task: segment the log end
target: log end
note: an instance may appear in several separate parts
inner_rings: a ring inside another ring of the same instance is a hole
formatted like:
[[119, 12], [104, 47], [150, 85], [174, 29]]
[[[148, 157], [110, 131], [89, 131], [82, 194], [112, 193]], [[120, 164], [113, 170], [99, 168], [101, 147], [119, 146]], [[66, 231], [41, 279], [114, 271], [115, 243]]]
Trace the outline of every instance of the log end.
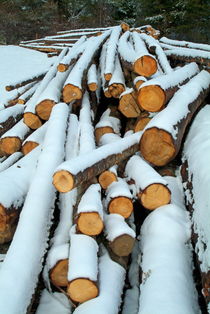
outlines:
[[150, 112], [157, 112], [163, 109], [165, 104], [166, 98], [165, 92], [164, 91], [160, 86], [156, 85], [151, 85], [147, 86], [140, 88], [139, 93], [137, 99], [140, 106], [143, 109]]
[[17, 104], [25, 104], [25, 100], [20, 98], [19, 97]]
[[176, 150], [174, 144], [173, 138], [172, 137], [167, 131], [153, 127], [154, 128], [146, 129], [144, 132], [140, 140], [140, 151], [145, 160], [156, 166], [163, 166], [165, 165], [174, 158], [176, 154]]
[[145, 55], [137, 59], [134, 63], [134, 72], [140, 75], [147, 77], [149, 77], [155, 73], [156, 73], [157, 69], [157, 63], [156, 59], [151, 56], [147, 55]]
[[119, 83], [114, 83], [110, 85], [109, 86], [108, 88], [110, 93], [112, 97], [117, 98], [119, 98], [121, 94], [125, 91], [125, 86], [123, 84]]
[[102, 188], [106, 190], [110, 184], [117, 181], [117, 175], [112, 172], [108, 170], [107, 170], [103, 172], [99, 175], [99, 176], [98, 180], [100, 185], [101, 185]]
[[130, 30], [130, 26], [126, 23], [124, 22], [122, 22], [120, 26], [121, 26], [122, 31], [125, 32]]
[[118, 214], [124, 217], [124, 218], [128, 218], [131, 214], [133, 210], [133, 204], [132, 200], [127, 197], [121, 196], [114, 198], [110, 201], [108, 208], [110, 214]]
[[30, 112], [26, 112], [25, 114], [24, 112], [24, 120], [23, 120], [26, 125], [30, 128], [33, 129], [37, 129], [42, 126], [42, 123], [39, 117], [35, 114]]
[[93, 92], [94, 92], [98, 89], [98, 85], [95, 83], [89, 83], [88, 85], [88, 89]]
[[137, 103], [135, 98], [132, 93], [131, 93], [123, 95], [121, 98], [120, 97], [118, 109], [125, 117], [130, 118], [134, 118], [139, 116], [141, 112], [141, 111]]
[[69, 103], [74, 100], [81, 99], [82, 97], [82, 90], [78, 87], [71, 84], [68, 84], [64, 86], [63, 91], [63, 101], [67, 103]]
[[161, 184], [154, 183], [149, 186], [143, 191], [140, 193], [139, 193], [138, 197], [140, 200], [142, 205], [146, 208], [150, 210], [153, 210], [161, 206], [169, 204], [171, 200], [171, 193], [169, 189], [165, 185]]
[[24, 155], [27, 155], [29, 153], [39, 145], [38, 143], [31, 141], [26, 142], [24, 145], [23, 145], [21, 150]]
[[104, 77], [106, 81], [110, 81], [112, 77], [112, 73], [104, 73]]
[[67, 70], [69, 66], [67, 64], [63, 64], [61, 63], [57, 66], [57, 70], [60, 72], [64, 72], [67, 71]]
[[111, 242], [109, 244], [110, 247], [113, 252], [118, 256], [128, 256], [132, 251], [134, 246], [135, 240], [136, 239], [127, 234], [123, 234], [116, 238]]
[[44, 100], [40, 102], [40, 103], [36, 105], [36, 113], [40, 118], [41, 119], [46, 121], [49, 120], [52, 109], [56, 104], [53, 100], [47, 99]]
[[95, 129], [95, 132], [96, 142], [99, 143], [101, 137], [105, 134], [110, 133], [114, 133], [114, 131], [112, 127], [106, 126], [104, 127], [100, 127]]
[[60, 260], [50, 271], [49, 277], [50, 275], [50, 280], [55, 286], [62, 287], [67, 287], [68, 285], [68, 277], [67, 279], [68, 271], [68, 259], [63, 259], [65, 260]]
[[60, 170], [55, 173], [53, 177], [53, 184], [58, 191], [61, 192], [65, 193], [73, 189], [74, 185], [74, 179], [70, 172], [64, 170]]
[[89, 300], [94, 298], [97, 297], [99, 292], [95, 282], [92, 281], [88, 279], [79, 278], [74, 280], [68, 284], [67, 293], [71, 299], [75, 302], [82, 303]]
[[15, 137], [4, 137], [6, 138], [2, 138], [0, 142], [0, 149], [3, 153], [5, 155], [10, 155], [20, 150], [21, 148], [22, 143], [20, 139], [21, 138]]
[[142, 118], [138, 119], [138, 121], [136, 121], [134, 128], [134, 132], [138, 132], [143, 130], [150, 121], [152, 119], [149, 117], [140, 117]]
[[78, 231], [86, 235], [93, 236], [99, 235], [102, 231], [104, 226], [103, 223], [103, 222], [100, 216], [97, 212], [83, 212], [85, 213], [80, 213], [78, 218], [77, 221], [77, 227]]

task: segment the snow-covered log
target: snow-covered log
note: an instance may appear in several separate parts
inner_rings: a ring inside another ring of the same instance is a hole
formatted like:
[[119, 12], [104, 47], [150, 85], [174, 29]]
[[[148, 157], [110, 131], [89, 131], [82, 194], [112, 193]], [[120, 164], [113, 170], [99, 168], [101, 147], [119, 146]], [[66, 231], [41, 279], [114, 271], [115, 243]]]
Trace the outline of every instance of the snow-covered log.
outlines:
[[105, 64], [106, 60], [107, 46], [107, 42], [105, 42], [102, 47], [100, 56], [99, 60], [100, 72], [101, 80], [101, 84], [105, 97], [110, 98], [111, 98], [111, 95], [108, 89], [108, 85], [109, 81], [106, 81], [105, 78]]
[[169, 73], [173, 72], [173, 70], [165, 54], [165, 53], [157, 40], [156, 40], [152, 37], [145, 34], [141, 34], [140, 36], [145, 42], [148, 48], [151, 53], [155, 54], [155, 55], [162, 70], [165, 74], [169, 74]]
[[68, 68], [77, 61], [80, 55], [84, 52], [86, 46], [87, 40], [86, 42], [87, 37], [85, 36], [81, 36], [80, 38], [73, 46], [69, 51], [63, 58], [58, 65], [58, 67], [57, 68], [59, 72], [62, 72], [67, 71]]
[[139, 90], [138, 95], [138, 102], [141, 108], [148, 111], [152, 112], [156, 112], [162, 110], [170, 99], [171, 99], [175, 92], [179, 89], [181, 85], [185, 84], [188, 81], [200, 71], [196, 63], [190, 63], [168, 74], [161, 75], [142, 84]]
[[39, 85], [39, 81], [38, 83], [33, 84], [30, 88], [21, 95], [18, 98], [17, 103], [20, 104], [25, 104], [32, 96], [36, 90]]
[[41, 294], [41, 296], [38, 307], [36, 311], [36, 314], [44, 314], [48, 313], [52, 314], [56, 314], [60, 313], [65, 314], [71, 314], [71, 306], [69, 300], [65, 295], [65, 294], [57, 292], [50, 293], [47, 289], [44, 289]]
[[32, 129], [36, 129], [40, 127], [42, 123], [41, 119], [37, 116], [35, 109], [37, 104], [37, 101], [41, 94], [47, 87], [49, 83], [55, 76], [57, 72], [57, 66], [62, 59], [66, 54], [68, 52], [68, 48], [64, 48], [60, 54], [56, 59], [56, 60], [47, 73], [41, 82], [33, 95], [26, 104], [26, 108], [24, 114], [24, 123], [29, 127]]
[[111, 259], [106, 251], [99, 259], [99, 296], [82, 304], [77, 307], [74, 312], [76, 314], [118, 314], [121, 302], [121, 297], [123, 290], [124, 283], [125, 277], [125, 269], [117, 263], [111, 260]]
[[133, 205], [132, 196], [128, 185], [123, 179], [119, 178], [118, 177], [118, 181], [114, 182], [108, 186], [107, 190], [106, 191], [106, 199], [105, 204], [107, 208], [107, 211], [111, 214], [118, 214], [124, 217], [124, 218], [128, 218], [131, 214], [133, 211]]
[[138, 91], [140, 87], [143, 83], [147, 81], [147, 79], [143, 76], [135, 76], [134, 80], [133, 78], [133, 83], [135, 90], [136, 90]]
[[96, 125], [95, 128], [95, 132], [96, 142], [99, 144], [101, 137], [105, 134], [112, 133], [119, 134], [120, 130], [121, 124], [119, 119], [113, 116], [110, 108], [108, 108], [102, 115], [99, 121]]
[[[65, 135], [69, 110], [66, 104], [61, 103], [54, 107], [50, 118], [48, 128], [43, 145], [42, 151], [39, 157], [38, 165], [27, 195], [13, 240], [10, 246], [3, 264], [0, 270], [0, 312], [13, 314], [20, 313], [26, 313], [29, 304], [38, 280], [38, 276], [42, 268], [43, 257], [47, 246], [48, 236], [52, 215], [52, 210], [55, 198], [55, 190], [51, 181], [53, 171], [62, 160], [64, 153], [64, 147]], [[24, 158], [26, 158], [36, 150], [34, 150]], [[15, 285], [16, 289], [14, 289], [14, 277], [15, 279]]]
[[136, 191], [135, 193], [143, 206], [149, 210], [153, 210], [163, 205], [170, 203], [171, 197], [171, 193], [167, 185], [166, 180], [160, 175], [147, 163], [139, 156], [136, 155], [130, 158], [127, 164], [125, 169], [125, 173], [127, 180], [132, 182], [135, 186]]
[[112, 77], [114, 70], [115, 66], [115, 62], [117, 53], [118, 41], [122, 30], [121, 26], [117, 26], [113, 28], [109, 39], [107, 42], [107, 47], [105, 60], [104, 69], [104, 77], [106, 81], [110, 81], [110, 80]]
[[126, 88], [126, 89], [119, 97], [119, 104], [118, 109], [125, 117], [130, 118], [134, 118], [139, 116], [141, 112], [141, 111], [137, 102], [137, 95], [136, 90], [135, 92], [133, 88]]
[[98, 73], [97, 69], [96, 64], [93, 63], [90, 67], [87, 73], [87, 79], [88, 89], [93, 92], [97, 90], [99, 85], [98, 80]]
[[134, 244], [136, 235], [133, 229], [129, 227], [129, 226], [125, 221], [124, 217], [118, 214], [108, 214], [110, 215], [105, 215], [104, 224], [105, 222], [105, 234], [106, 238], [109, 242], [109, 246], [114, 253], [119, 256], [128, 256], [132, 251]]
[[183, 41], [170, 39], [166, 37], [161, 37], [160, 40], [161, 43], [163, 43], [171, 45], [176, 47], [180, 47], [196, 49], [200, 50], [209, 51], [210, 53], [210, 45], [208, 44], [203, 44], [186, 41]]
[[210, 86], [210, 74], [204, 70], [195, 76], [186, 84], [181, 87], [175, 94], [168, 104], [168, 106], [154, 117], [147, 125], [140, 140], [140, 149], [141, 153], [145, 159], [154, 165], [159, 166], [164, 166], [176, 156], [180, 148], [183, 136], [186, 128], [195, 113], [201, 105], [208, 93]]
[[36, 130], [23, 141], [21, 151], [22, 151], [24, 155], [28, 154], [29, 152], [39, 145], [43, 143], [43, 142], [48, 125], [47, 121], [46, 123], [41, 126], [41, 127]]
[[23, 122], [23, 119], [22, 119], [17, 123], [9, 130], [1, 136], [0, 141], [0, 150], [6, 155], [10, 155], [18, 151], [20, 151], [22, 144], [22, 143], [25, 139], [31, 132], [30, 128]]
[[67, 192], [84, 182], [98, 175], [107, 169], [116, 164], [127, 158], [137, 151], [139, 147], [139, 141], [142, 134], [139, 132], [122, 139], [119, 139], [114, 145], [111, 143], [98, 148], [84, 155], [79, 156], [69, 161], [62, 163], [55, 171], [53, 178], [53, 183], [57, 190], [61, 192]]
[[141, 229], [140, 240], [140, 246], [142, 257], [142, 261], [140, 265], [142, 272], [142, 282], [140, 286], [140, 290], [139, 309], [138, 314], [146, 314], [150, 313], [161, 314], [165, 313], [176, 314], [195, 314], [200, 313], [197, 298], [197, 294], [192, 272], [192, 253], [189, 246], [191, 224], [188, 216], [186, 210], [175, 205], [170, 204], [160, 207], [149, 215], [144, 222]]
[[101, 197], [101, 188], [99, 184], [92, 184], [84, 193], [78, 205], [77, 210], [77, 219], [76, 217], [77, 230], [80, 234], [81, 233], [91, 236], [95, 236], [101, 233], [103, 229], [104, 226], [103, 221], [103, 209]]
[[5, 170], [11, 166], [15, 163], [22, 157], [23, 157], [23, 154], [21, 152], [17, 152], [13, 154], [8, 157], [4, 160], [3, 159], [0, 163], [0, 172]]
[[0, 173], [0, 188], [1, 192], [0, 199], [0, 243], [9, 242], [12, 238], [17, 225], [18, 218], [27, 193], [35, 171], [37, 162], [41, 149], [37, 149], [27, 156], [21, 159], [5, 170]]
[[195, 118], [192, 124], [186, 139], [183, 150], [182, 163], [182, 167], [181, 171], [185, 195], [186, 203], [191, 215], [193, 233], [192, 238], [197, 258], [197, 262], [200, 269], [202, 281], [202, 293], [206, 300], [209, 309], [210, 299], [210, 258], [209, 260], [210, 252], [210, 231], [208, 221], [209, 223], [210, 212], [209, 187], [209, 160], [210, 156], [209, 147], [210, 141], [209, 137], [210, 127], [210, 105], [206, 105], [198, 114]]
[[68, 279], [69, 283], [67, 289], [67, 293], [72, 301], [82, 303], [91, 299], [97, 297], [99, 292], [97, 284], [98, 272], [98, 256], [97, 258], [98, 247], [97, 242], [91, 237], [86, 235], [78, 234], [71, 234], [71, 241], [69, 257], [69, 263]]
[[157, 70], [157, 63], [154, 57], [148, 53], [147, 49], [143, 41], [139, 36], [138, 32], [133, 32], [133, 37], [135, 44], [133, 47], [132, 43], [128, 40], [131, 36], [131, 32], [126, 32], [120, 37], [119, 42], [118, 50], [123, 67], [140, 75], [148, 77], [155, 73]]
[[0, 136], [1, 136], [16, 124], [22, 118], [24, 110], [24, 106], [20, 105], [15, 105], [17, 106], [7, 108], [2, 110], [1, 109], [0, 120]]
[[99, 175], [98, 180], [98, 181], [102, 188], [106, 190], [109, 185], [113, 182], [117, 181], [117, 166], [115, 165], [111, 167], [107, 170], [106, 170]]
[[87, 44], [86, 48], [81, 56], [74, 66], [66, 80], [63, 90], [63, 100], [67, 103], [68, 103], [76, 99], [81, 99], [83, 94], [84, 80], [85, 75], [86, 75], [88, 70], [91, 65], [94, 58], [105, 41], [110, 34], [110, 31], [106, 31], [108, 32], [105, 32], [101, 35], [97, 37], [89, 38]]

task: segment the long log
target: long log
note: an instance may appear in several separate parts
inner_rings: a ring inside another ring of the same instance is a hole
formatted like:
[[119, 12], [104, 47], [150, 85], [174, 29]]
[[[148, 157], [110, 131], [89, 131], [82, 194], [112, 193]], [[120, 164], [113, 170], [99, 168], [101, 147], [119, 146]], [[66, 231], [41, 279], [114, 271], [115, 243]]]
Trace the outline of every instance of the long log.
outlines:
[[16, 105], [15, 107], [11, 107], [6, 109], [1, 110], [0, 121], [0, 136], [1, 136], [16, 124], [22, 118], [24, 110], [24, 106], [20, 105]]
[[181, 85], [185, 84], [189, 79], [198, 73], [199, 69], [196, 63], [191, 63], [168, 74], [162, 75], [147, 82], [143, 83], [140, 87], [138, 94], [138, 103], [141, 108], [148, 111], [153, 112], [157, 112], [163, 109], [171, 98]]
[[45, 72], [37, 73], [35, 76], [26, 78], [22, 81], [18, 82], [15, 82], [12, 84], [7, 85], [5, 88], [7, 91], [11, 91], [18, 88], [26, 85], [30, 83], [40, 81], [38, 80], [44, 79], [42, 78], [46, 75], [47, 71], [43, 71]]
[[28, 154], [31, 151], [36, 147], [41, 144], [43, 143], [44, 138], [47, 128], [48, 124], [46, 121], [46, 123], [41, 126], [41, 127], [36, 130], [23, 141], [21, 150], [24, 155]]
[[194, 114], [198, 110], [205, 98], [208, 94], [210, 86], [210, 74], [204, 70], [195, 76], [185, 85], [180, 88], [171, 100], [166, 108], [159, 113], [147, 124], [140, 141], [140, 150], [143, 157], [152, 164], [158, 166], [164, 166], [176, 156], [179, 151], [184, 134], [187, 126], [190, 122]]
[[55, 171], [53, 178], [53, 183], [57, 190], [61, 192], [67, 192], [69, 191], [83, 182], [89, 180], [89, 179], [98, 175], [102, 172], [130, 156], [138, 150], [138, 143], [142, 133], [139, 132], [115, 142], [115, 146], [111, 143], [98, 148], [88, 153], [84, 156], [79, 156], [75, 158], [70, 161], [67, 161], [60, 165]]
[[210, 53], [210, 45], [208, 44], [202, 44], [193, 42], [185, 41], [176, 40], [170, 39], [166, 37], [161, 37], [160, 40], [161, 43], [163, 43], [171, 45], [176, 47], [180, 47], [196, 49], [200, 50], [209, 51]]
[[8, 157], [4, 160], [0, 160], [0, 172], [5, 170], [11, 166], [15, 163], [22, 157], [23, 157], [23, 154], [21, 152], [17, 152]]

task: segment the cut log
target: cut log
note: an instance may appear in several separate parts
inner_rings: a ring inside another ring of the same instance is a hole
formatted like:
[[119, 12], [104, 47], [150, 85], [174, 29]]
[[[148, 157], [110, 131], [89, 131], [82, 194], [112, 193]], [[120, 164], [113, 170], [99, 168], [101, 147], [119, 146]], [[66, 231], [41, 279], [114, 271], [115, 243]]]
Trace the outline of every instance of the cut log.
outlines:
[[104, 77], [106, 81], [110, 81], [110, 80], [112, 77], [114, 71], [117, 52], [118, 41], [122, 30], [121, 26], [117, 26], [113, 28], [109, 39], [107, 42], [107, 46], [105, 59], [104, 70]]
[[51, 269], [50, 274], [50, 278], [52, 283], [57, 287], [67, 287], [68, 283], [67, 274], [68, 276], [68, 266], [69, 262], [68, 259], [65, 259], [61, 260]]
[[196, 63], [191, 63], [168, 74], [160, 76], [142, 84], [139, 90], [138, 97], [138, 103], [142, 109], [152, 112], [156, 112], [161, 111], [179, 88], [179, 87], [187, 82], [191, 78], [196, 75], [200, 71]]
[[23, 141], [21, 150], [24, 155], [28, 154], [29, 152], [39, 145], [43, 143], [44, 138], [47, 128], [48, 124], [46, 121], [46, 123], [36, 130]]
[[10, 91], [26, 85], [30, 83], [40, 81], [38, 80], [44, 79], [42, 78], [46, 75], [47, 71], [43, 71], [45, 72], [38, 73], [34, 76], [32, 77], [28, 77], [23, 80], [24, 81], [18, 82], [12, 82], [12, 84], [9, 84], [4, 88], [8, 91]]
[[[0, 283], [0, 312], [4, 312], [6, 308], [9, 313], [25, 313], [29, 305], [37, 283], [39, 274], [42, 269], [42, 261], [47, 247], [49, 230], [52, 219], [52, 210], [55, 197], [55, 190], [53, 187], [51, 179], [53, 170], [63, 160], [64, 151], [65, 135], [69, 110], [67, 104], [58, 104], [53, 110], [50, 118], [47, 132], [41, 153], [39, 157], [37, 168], [29, 189], [22, 211], [16, 231], [11, 244], [7, 253], [7, 257], [4, 261], [4, 265], [1, 266], [0, 273], [1, 280]], [[16, 286], [17, 290], [13, 290], [14, 276], [16, 279]], [[25, 157], [26, 158], [36, 150], [37, 148]], [[14, 259], [17, 268], [13, 267]], [[28, 257], [26, 262], [26, 251]]]
[[145, 111], [146, 112], [142, 112], [140, 116], [136, 119], [134, 127], [134, 132], [137, 132], [142, 131], [155, 115], [153, 112], [153, 114]]
[[95, 236], [100, 234], [102, 231], [104, 226], [103, 225], [103, 208], [101, 198], [101, 189], [99, 184], [92, 184], [85, 192], [82, 197], [79, 203], [77, 210], [77, 216], [76, 220], [77, 226], [77, 231], [84, 234], [91, 236]]
[[121, 256], [128, 256], [132, 251], [134, 245], [135, 239], [136, 234], [135, 233], [127, 224], [122, 216], [118, 214], [111, 214], [105, 216], [105, 221], [104, 219], [105, 227], [105, 232], [106, 238], [109, 242], [109, 245], [112, 250], [116, 255]]
[[130, 158], [126, 166], [125, 171], [125, 175], [127, 176], [127, 180], [132, 182], [135, 186], [135, 192], [134, 192], [137, 196], [141, 203], [146, 209], [153, 210], [159, 207], [170, 203], [171, 199], [171, 193], [167, 185], [167, 181], [162, 178], [155, 170], [140, 157], [136, 155]]
[[83, 182], [89, 180], [89, 179], [98, 175], [107, 169], [132, 155], [138, 150], [138, 143], [142, 133], [136, 133], [132, 135], [118, 141], [116, 141], [116, 145], [110, 144], [105, 145], [96, 149], [85, 156], [80, 156], [64, 163], [59, 166], [55, 171], [53, 178], [53, 183], [57, 190], [61, 192], [67, 192], [69, 191]]
[[135, 90], [137, 90], [138, 91], [140, 87], [143, 83], [147, 81], [145, 77], [141, 76], [136, 76], [133, 81], [134, 86]]
[[11, 166], [19, 160], [23, 155], [21, 152], [17, 152], [15, 153], [10, 156], [5, 159], [7, 160], [1, 160], [0, 163], [0, 172], [4, 171], [5, 170]]
[[25, 104], [32, 96], [36, 90], [39, 85], [39, 83], [35, 83], [34, 85], [20, 96], [19, 95], [17, 103], [20, 104]]
[[210, 115], [210, 106], [206, 105], [196, 116], [191, 126], [185, 142], [183, 150], [181, 172], [185, 195], [186, 204], [191, 216], [192, 226], [192, 241], [195, 248], [196, 260], [196, 265], [200, 271], [201, 279], [201, 289], [200, 293], [202, 293], [208, 308], [210, 300], [209, 292], [210, 290], [210, 262], [208, 258], [210, 246], [210, 239], [209, 235], [210, 233], [208, 223], [210, 215], [210, 207], [208, 194], [209, 184], [209, 180], [208, 176], [209, 170], [209, 150], [205, 148], [209, 147]]
[[98, 245], [94, 239], [86, 235], [76, 234], [71, 234], [71, 242], [69, 258], [70, 264], [68, 276], [69, 283], [67, 289], [67, 293], [74, 303], [75, 302], [82, 303], [89, 300], [94, 298], [98, 296], [99, 291], [97, 285], [98, 263], [97, 259]]
[[130, 192], [129, 188], [126, 182], [122, 179], [118, 178], [118, 182], [114, 182], [110, 185], [108, 187], [106, 191], [106, 205], [109, 213], [112, 214], [118, 214], [124, 217], [124, 218], [128, 218], [131, 214], [133, 211], [133, 207], [132, 196]]
[[116, 181], [117, 181], [117, 166], [114, 166], [105, 171], [100, 174], [98, 179], [99, 183], [104, 190], [106, 190], [110, 184]]
[[161, 43], [163, 43], [171, 45], [176, 47], [180, 47], [196, 49], [207, 51], [209, 51], [210, 53], [210, 45], [206, 44], [194, 43], [195, 42], [183, 41], [170, 39], [166, 37], [161, 37], [160, 40]]
[[92, 64], [89, 69], [87, 75], [87, 79], [88, 89], [93, 92], [97, 90], [99, 85], [98, 80], [98, 72], [95, 64]]
[[0, 136], [1, 136], [16, 124], [22, 118], [24, 110], [24, 106], [20, 105], [16, 105], [15, 107], [11, 107], [6, 109], [4, 109], [1, 111], [0, 120]]
[[26, 126], [22, 118], [22, 120], [21, 120], [9, 130], [5, 133], [2, 136], [0, 140], [0, 150], [6, 155], [10, 155], [18, 151], [20, 151], [22, 144], [22, 143], [27, 136], [30, 135], [31, 131], [28, 127], [29, 126]]
[[117, 98], [125, 91], [125, 80], [121, 65], [118, 56], [116, 56], [115, 61], [115, 65], [113, 73], [108, 85], [108, 90], [112, 97]]
[[97, 54], [104, 42], [110, 34], [110, 31], [107, 31], [100, 36], [91, 38], [88, 39], [88, 42], [85, 50], [82, 55], [74, 66], [67, 79], [64, 86], [63, 91], [63, 100], [67, 103], [77, 99], [81, 99], [83, 94], [83, 84], [84, 78], [88, 70], [91, 65], [94, 58]]
[[192, 118], [194, 113], [198, 110], [208, 93], [210, 86], [210, 74], [204, 70], [203, 70], [189, 81], [186, 85], [184, 85], [179, 89], [171, 100], [166, 108], [159, 113], [147, 124], [140, 141], [140, 149], [141, 153], [145, 159], [154, 165], [159, 166], [164, 166], [176, 156], [180, 148], [182, 139], [186, 128]]
[[137, 93], [132, 89], [134, 88], [128, 88], [120, 95], [119, 100], [119, 104], [118, 109], [125, 117], [130, 118], [134, 118], [139, 116], [141, 112], [139, 107], [137, 103]]

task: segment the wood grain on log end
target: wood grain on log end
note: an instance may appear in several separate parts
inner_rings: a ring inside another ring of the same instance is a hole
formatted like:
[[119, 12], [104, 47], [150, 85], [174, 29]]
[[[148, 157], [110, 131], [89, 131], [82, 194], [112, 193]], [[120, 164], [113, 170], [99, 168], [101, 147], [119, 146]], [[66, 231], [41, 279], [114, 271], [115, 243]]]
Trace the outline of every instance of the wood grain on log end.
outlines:
[[157, 69], [157, 61], [152, 57], [148, 55], [145, 55], [137, 59], [134, 63], [134, 72], [140, 75], [147, 77], [149, 77], [155, 73], [156, 73]]
[[69, 66], [67, 64], [63, 64], [61, 63], [57, 66], [57, 70], [60, 72], [64, 72], [68, 70]]
[[98, 180], [100, 185], [101, 185], [102, 188], [106, 190], [110, 184], [117, 181], [117, 175], [112, 172], [108, 170], [107, 170], [103, 172], [99, 175], [99, 176]]
[[104, 77], [106, 81], [110, 81], [112, 77], [112, 73], [106, 73], [105, 72]]
[[25, 104], [26, 101], [23, 99], [18, 99], [17, 104]]
[[22, 143], [21, 140], [17, 137], [4, 137], [6, 138], [2, 138], [0, 142], [0, 150], [6, 155], [10, 155], [20, 150], [21, 148]]
[[101, 137], [105, 134], [110, 133], [114, 133], [114, 131], [112, 127], [106, 126], [104, 127], [100, 127], [95, 129], [95, 132], [96, 142], [99, 143]]
[[145, 189], [145, 190], [140, 193], [139, 193], [138, 197], [144, 207], [150, 210], [153, 210], [159, 207], [170, 203], [171, 199], [171, 195], [170, 191], [167, 187], [162, 184], [159, 184], [155, 183], [150, 185]]
[[31, 141], [26, 142], [22, 147], [21, 150], [24, 155], [28, 154], [29, 153], [39, 145], [38, 143]]
[[50, 280], [55, 286], [62, 287], [67, 287], [68, 285], [68, 277], [67, 279], [68, 271], [68, 259], [64, 259], [64, 260], [57, 261], [59, 262], [50, 270]]
[[96, 83], [89, 83], [88, 85], [88, 89], [93, 92], [95, 92], [97, 90], [98, 86]]
[[156, 85], [150, 85], [148, 86], [147, 86], [140, 88], [137, 100], [138, 100], [138, 103], [142, 109], [146, 110], [150, 112], [157, 112], [163, 109], [165, 104], [166, 98], [165, 92], [163, 90], [160, 86]]
[[145, 159], [151, 163], [156, 166], [164, 166], [175, 157], [176, 151], [173, 143], [173, 139], [172, 137], [167, 131], [154, 127], [149, 129], [145, 130], [140, 140], [140, 151], [142, 155]]
[[77, 227], [78, 231], [86, 235], [93, 236], [99, 235], [102, 231], [104, 226], [103, 223], [103, 222], [100, 216], [97, 212], [82, 212], [84, 213], [80, 213], [77, 220]]
[[64, 86], [63, 91], [63, 101], [67, 103], [69, 103], [74, 100], [81, 99], [82, 97], [82, 90], [78, 87], [71, 84], [68, 84]]
[[67, 293], [71, 299], [75, 302], [82, 303], [89, 300], [94, 298], [97, 297], [99, 292], [95, 282], [92, 281], [88, 279], [83, 278], [79, 278], [72, 281], [68, 284]]
[[107, 87], [104, 91], [104, 94], [106, 98], [111, 98], [112, 96], [108, 88]]
[[114, 253], [118, 256], [127, 256], [132, 252], [135, 241], [135, 238], [134, 238], [127, 234], [123, 234], [116, 238], [111, 242], [109, 244], [110, 247]]
[[40, 103], [36, 105], [36, 112], [39, 117], [43, 120], [49, 120], [52, 109], [56, 104], [53, 100], [47, 99], [40, 102]]
[[118, 196], [120, 197], [113, 198], [110, 202], [108, 207], [109, 213], [115, 214], [119, 214], [125, 218], [128, 218], [131, 214], [133, 210], [133, 204], [132, 200], [128, 198], [123, 196]]
[[136, 101], [136, 99], [133, 93], [128, 93], [130, 94], [126, 94], [121, 97], [120, 97], [118, 109], [125, 117], [130, 118], [134, 118], [139, 116], [141, 112], [141, 111]]
[[109, 86], [108, 88], [110, 93], [112, 97], [117, 98], [119, 98], [121, 94], [125, 91], [125, 86], [123, 84], [119, 83], [114, 83], [110, 85]]
[[30, 112], [26, 112], [25, 114], [24, 112], [24, 122], [29, 128], [33, 129], [37, 129], [42, 126], [42, 122], [39, 117], [35, 114]]
[[67, 171], [63, 170], [60, 170], [55, 173], [53, 177], [53, 183], [55, 187], [59, 192], [63, 192], [64, 193], [69, 191], [73, 189], [74, 185], [74, 179], [72, 175]]

